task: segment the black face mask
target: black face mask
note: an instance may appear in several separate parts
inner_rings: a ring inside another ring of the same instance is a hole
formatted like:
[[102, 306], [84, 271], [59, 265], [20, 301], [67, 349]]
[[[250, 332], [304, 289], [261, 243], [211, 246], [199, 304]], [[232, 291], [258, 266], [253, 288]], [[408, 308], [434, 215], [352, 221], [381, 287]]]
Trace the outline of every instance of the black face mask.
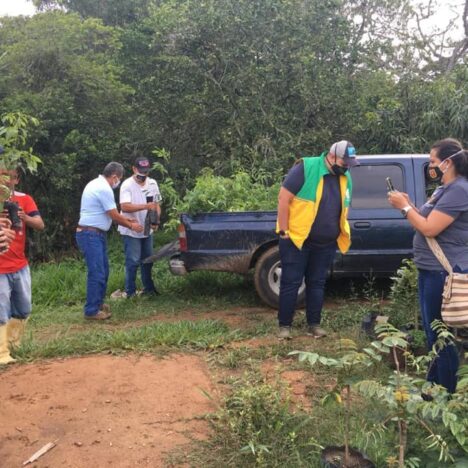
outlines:
[[442, 170], [437, 166], [428, 166], [427, 171], [427, 177], [428, 181], [436, 183], [438, 183], [441, 181], [443, 174]]
[[336, 156], [335, 158], [335, 162], [333, 165], [327, 158], [327, 162], [330, 164], [330, 168], [332, 172], [332, 173], [338, 176], [345, 175], [348, 170], [348, 168], [347, 167], [343, 167], [336, 164]]
[[331, 165], [331, 169], [335, 175], [339, 176], [341, 175], [345, 175], [348, 170], [348, 168], [347, 167], [343, 167], [336, 164], [332, 164], [334, 165]]
[[137, 180], [141, 182], [145, 182], [145, 181], [147, 177], [146, 175], [136, 174], [136, 176], [135, 176]]
[[348, 167], [338, 166], [338, 164], [333, 164], [332, 169], [333, 173], [336, 175], [345, 175], [348, 171]]

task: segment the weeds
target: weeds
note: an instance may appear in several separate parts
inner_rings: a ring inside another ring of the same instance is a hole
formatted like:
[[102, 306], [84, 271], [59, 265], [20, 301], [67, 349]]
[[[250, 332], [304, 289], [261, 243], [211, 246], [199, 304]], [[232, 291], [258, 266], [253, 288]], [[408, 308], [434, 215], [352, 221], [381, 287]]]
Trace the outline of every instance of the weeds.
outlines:
[[251, 375], [234, 383], [232, 394], [226, 398], [223, 407], [213, 419], [213, 438], [190, 457], [197, 463], [210, 467], [217, 467], [223, 465], [231, 467], [248, 466], [279, 467], [292, 466], [296, 467], [317, 466], [319, 446], [315, 440], [309, 435], [315, 423], [314, 419], [304, 413], [299, 412], [293, 413], [287, 390], [279, 384], [275, 386], [266, 383], [257, 376]]
[[173, 323], [155, 323], [138, 328], [131, 328], [122, 330], [112, 331], [95, 328], [86, 332], [67, 334], [51, 339], [44, 343], [38, 342], [31, 338], [23, 342], [20, 348], [16, 350], [15, 357], [26, 361], [35, 359], [94, 353], [131, 351], [142, 352], [153, 352], [159, 348], [173, 348], [189, 350], [204, 350], [216, 348], [234, 340], [238, 340], [246, 336], [238, 330], [230, 330], [227, 325], [219, 321], [207, 320], [202, 320], [194, 322], [184, 321]]

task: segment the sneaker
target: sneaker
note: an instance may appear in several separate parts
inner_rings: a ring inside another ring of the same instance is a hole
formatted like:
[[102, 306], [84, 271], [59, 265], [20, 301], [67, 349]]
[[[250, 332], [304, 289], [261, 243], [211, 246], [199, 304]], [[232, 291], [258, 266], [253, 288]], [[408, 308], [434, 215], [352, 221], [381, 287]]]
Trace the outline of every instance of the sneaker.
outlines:
[[291, 327], [285, 326], [280, 326], [278, 333], [278, 339], [291, 339]]
[[97, 314], [93, 315], [85, 315], [85, 319], [90, 320], [105, 320], [110, 318], [112, 314], [103, 310], [99, 310]]
[[106, 312], [111, 313], [111, 310], [110, 305], [106, 304], [102, 304], [100, 308], [100, 311], [102, 311]]
[[119, 289], [117, 289], [117, 290], [111, 293], [110, 298], [115, 299], [125, 298], [127, 297], [126, 292]]
[[310, 325], [308, 326], [307, 335], [312, 336], [316, 338], [319, 338], [327, 336], [327, 332], [322, 328], [318, 325]]
[[110, 297], [113, 299], [130, 298], [137, 296], [141, 296], [143, 294], [143, 290], [140, 289], [136, 290], [134, 294], [130, 295], [128, 295], [126, 291], [123, 291], [119, 289], [117, 289], [117, 290], [112, 293], [111, 293]]

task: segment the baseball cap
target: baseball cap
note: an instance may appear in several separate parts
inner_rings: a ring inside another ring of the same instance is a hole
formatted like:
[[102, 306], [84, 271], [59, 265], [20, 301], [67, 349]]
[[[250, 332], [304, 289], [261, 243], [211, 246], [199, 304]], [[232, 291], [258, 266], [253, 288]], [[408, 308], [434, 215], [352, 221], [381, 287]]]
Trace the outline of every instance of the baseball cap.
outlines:
[[335, 143], [331, 146], [329, 153], [343, 159], [347, 167], [351, 167], [359, 165], [359, 163], [356, 158], [356, 151], [352, 143], [346, 140], [342, 140]]
[[140, 173], [144, 174], [148, 173], [151, 169], [151, 165], [149, 161], [146, 157], [137, 157], [134, 162], [134, 166]]

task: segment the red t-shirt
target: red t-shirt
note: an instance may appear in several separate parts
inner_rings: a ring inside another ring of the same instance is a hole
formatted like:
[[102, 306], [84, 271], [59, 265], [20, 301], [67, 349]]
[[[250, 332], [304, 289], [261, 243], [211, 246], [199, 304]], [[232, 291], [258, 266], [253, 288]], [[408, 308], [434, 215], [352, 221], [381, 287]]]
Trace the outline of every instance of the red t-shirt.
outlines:
[[[7, 252], [0, 254], [0, 274], [17, 272], [29, 264], [25, 255], [26, 233], [26, 227], [23, 221], [23, 225], [21, 231], [17, 232], [15, 238], [11, 243]], [[32, 197], [23, 193], [15, 191], [11, 201], [17, 202], [26, 214], [30, 216], [35, 216], [40, 215], [36, 204]]]

